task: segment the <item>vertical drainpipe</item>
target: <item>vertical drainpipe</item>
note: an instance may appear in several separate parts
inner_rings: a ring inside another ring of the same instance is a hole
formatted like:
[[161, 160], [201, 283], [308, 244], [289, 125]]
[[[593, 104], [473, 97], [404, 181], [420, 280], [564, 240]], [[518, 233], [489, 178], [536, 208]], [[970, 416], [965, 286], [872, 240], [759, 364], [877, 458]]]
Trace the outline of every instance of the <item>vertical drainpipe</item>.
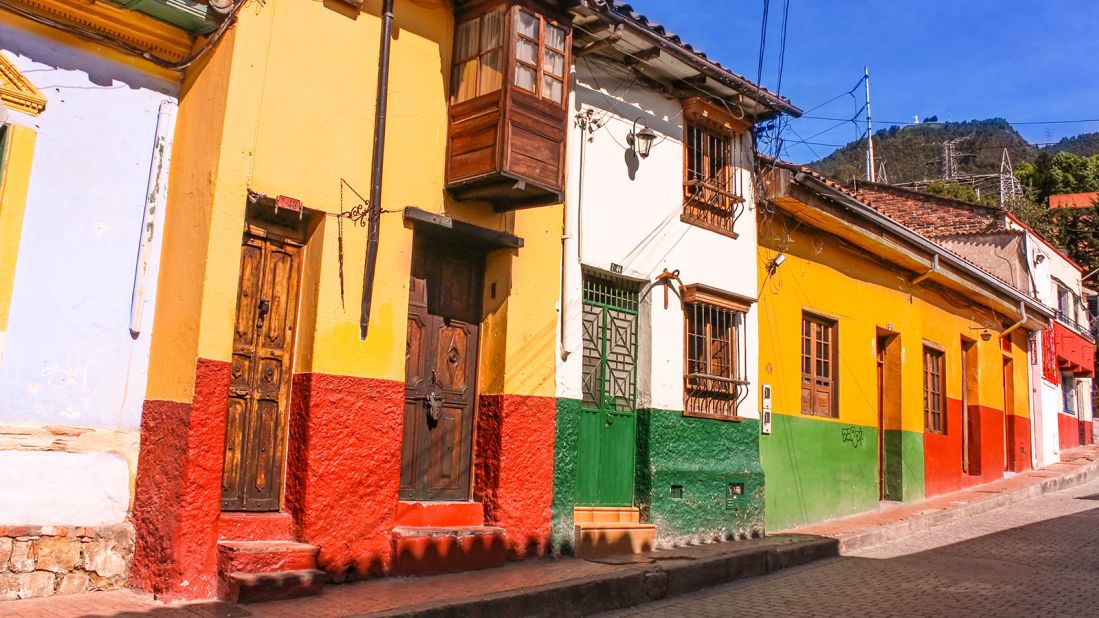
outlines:
[[148, 179], [146, 196], [143, 206], [143, 214], [134, 280], [132, 291], [129, 329], [132, 338], [137, 339], [141, 333], [145, 300], [148, 284], [148, 273], [152, 257], [158, 215], [166, 206], [168, 180], [176, 113], [176, 102], [165, 100], [160, 104]]
[[360, 321], [360, 339], [365, 340], [368, 332], [374, 280], [377, 262], [381, 211], [382, 183], [385, 144], [388, 97], [388, 80], [389, 74], [394, 0], [383, 0], [381, 12], [382, 23], [380, 44], [377, 95], [369, 204], [368, 240], [366, 251]]

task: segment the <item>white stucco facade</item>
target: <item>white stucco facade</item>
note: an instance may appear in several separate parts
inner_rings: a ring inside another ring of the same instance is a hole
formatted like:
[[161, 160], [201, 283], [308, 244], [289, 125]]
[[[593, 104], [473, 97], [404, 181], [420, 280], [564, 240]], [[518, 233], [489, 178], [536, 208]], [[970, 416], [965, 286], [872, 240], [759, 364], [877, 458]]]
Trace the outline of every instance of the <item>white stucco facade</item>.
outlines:
[[[683, 108], [679, 101], [618, 77], [622, 72], [597, 61], [582, 61], [577, 64], [569, 114], [585, 117], [569, 131], [565, 250], [557, 394], [561, 398], [580, 399], [582, 375], [582, 272], [586, 269], [607, 273], [620, 267], [622, 277], [650, 283], [665, 270], [678, 272], [684, 284], [702, 284], [754, 300], [757, 295], [755, 206], [752, 183], [750, 136], [745, 136], [745, 158], [736, 172], [747, 203], [735, 226], [737, 239], [683, 222], [684, 134]], [[679, 298], [671, 292], [665, 309], [663, 287], [658, 286], [642, 298], [639, 320], [638, 407], [677, 411], [684, 409], [685, 314]], [[744, 323], [749, 388], [739, 407], [738, 416], [758, 419], [756, 366], [758, 334], [756, 310], [751, 307]], [[637, 118], [657, 134], [650, 157], [640, 161], [630, 149], [627, 140]], [[590, 132], [581, 126], [593, 121], [597, 124]]]
[[[1080, 378], [1076, 380], [1077, 416], [1065, 415], [1064, 389], [1060, 381], [1052, 382], [1043, 370], [1045, 339], [1039, 334], [1035, 334], [1032, 340], [1030, 359], [1031, 412], [1034, 465], [1040, 467], [1060, 461], [1063, 425], [1070, 425], [1066, 421], [1083, 421], [1089, 430], [1093, 416], [1092, 378]], [[1033, 293], [1043, 304], [1055, 311], [1059, 311], [1058, 281], [1070, 290], [1081, 300], [1083, 293], [1080, 269], [1045, 240], [1015, 222], [1014, 227], [1026, 233], [1026, 256]], [[1061, 323], [1068, 328], [1086, 337], [1089, 319], [1085, 303], [1079, 301], [1070, 311], [1066, 311]]]
[[[7, 122], [34, 129], [36, 137], [13, 286], [8, 327], [0, 342], [0, 459], [4, 472], [4, 491], [0, 492], [0, 524], [93, 525], [120, 522], [127, 512], [137, 454], [137, 437], [145, 391], [164, 206], [178, 85], [53, 38], [47, 39], [0, 23], [0, 50], [47, 98], [46, 110], [36, 117], [12, 111]], [[148, 267], [139, 275], [139, 251]]]

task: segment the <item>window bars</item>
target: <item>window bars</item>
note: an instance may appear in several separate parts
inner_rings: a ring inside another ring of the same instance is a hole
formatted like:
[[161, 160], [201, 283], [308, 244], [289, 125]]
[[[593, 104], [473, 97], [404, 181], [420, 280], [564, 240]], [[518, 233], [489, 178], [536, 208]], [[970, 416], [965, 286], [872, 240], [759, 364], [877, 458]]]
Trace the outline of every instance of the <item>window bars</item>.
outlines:
[[924, 360], [924, 400], [925, 430], [930, 433], [944, 434], [946, 426], [945, 421], [945, 374], [944, 361], [945, 357], [942, 351], [926, 347], [923, 352]]
[[746, 370], [748, 366], [744, 312], [695, 301], [685, 305], [687, 328], [687, 369], [685, 377], [685, 415], [736, 419], [738, 406], [748, 394]]
[[682, 219], [686, 222], [727, 234], [735, 234], [735, 225], [744, 210], [745, 180], [741, 172], [747, 161], [743, 135], [730, 136], [714, 131], [699, 123], [689, 123], [687, 127], [686, 150], [686, 178], [684, 182], [684, 208]]

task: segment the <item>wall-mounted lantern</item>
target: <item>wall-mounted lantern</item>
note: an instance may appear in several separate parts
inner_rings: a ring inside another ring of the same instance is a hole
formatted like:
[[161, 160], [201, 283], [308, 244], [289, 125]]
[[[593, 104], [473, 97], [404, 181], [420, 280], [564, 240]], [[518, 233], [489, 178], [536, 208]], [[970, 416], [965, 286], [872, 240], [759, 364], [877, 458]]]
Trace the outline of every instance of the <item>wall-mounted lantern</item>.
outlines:
[[[627, 143], [637, 154], [642, 159], [647, 159], [650, 155], [652, 146], [657, 136], [648, 126], [643, 124], [643, 117], [638, 117], [634, 122], [632, 129], [627, 138]], [[638, 124], [642, 123], [642, 129], [638, 131]]]
[[992, 337], [992, 333], [988, 328], [982, 327], [970, 327], [969, 329], [970, 331], [977, 330], [983, 331], [979, 334], [982, 341], [986, 342], [990, 341]]

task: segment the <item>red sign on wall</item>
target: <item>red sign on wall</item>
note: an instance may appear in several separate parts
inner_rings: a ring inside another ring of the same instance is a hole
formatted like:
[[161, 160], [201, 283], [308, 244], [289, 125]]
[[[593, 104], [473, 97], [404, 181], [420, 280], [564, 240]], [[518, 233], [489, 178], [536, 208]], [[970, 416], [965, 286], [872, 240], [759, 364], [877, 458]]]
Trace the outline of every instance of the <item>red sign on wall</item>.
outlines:
[[1054, 329], [1050, 328], [1042, 331], [1042, 362], [1043, 374], [1044, 378], [1054, 384], [1060, 384], [1060, 373], [1058, 367], [1055, 342]]

